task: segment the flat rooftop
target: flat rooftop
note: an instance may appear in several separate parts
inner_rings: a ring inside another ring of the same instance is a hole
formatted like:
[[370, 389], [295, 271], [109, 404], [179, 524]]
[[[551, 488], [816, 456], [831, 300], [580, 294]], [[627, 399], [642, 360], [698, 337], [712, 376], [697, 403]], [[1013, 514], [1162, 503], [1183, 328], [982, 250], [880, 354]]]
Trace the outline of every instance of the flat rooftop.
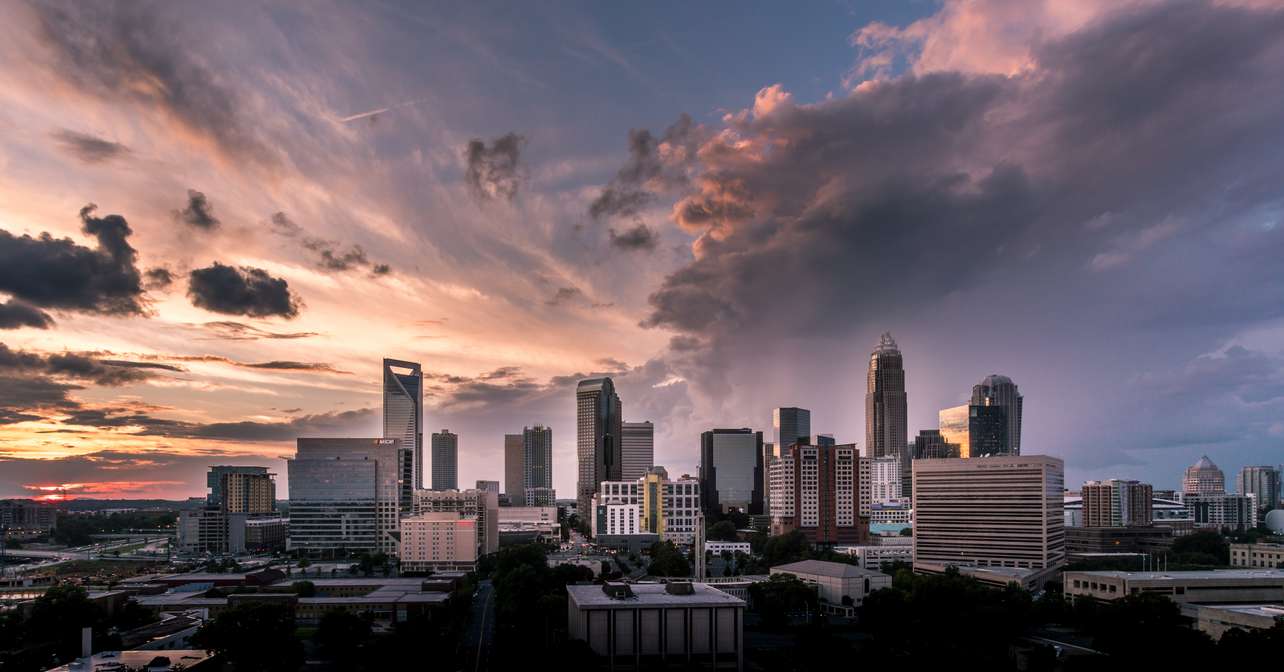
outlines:
[[1173, 571], [1127, 571], [1113, 570], [1091, 571], [1067, 571], [1066, 575], [1080, 575], [1093, 577], [1116, 578], [1137, 581], [1180, 581], [1230, 579], [1237, 580], [1273, 580], [1284, 581], [1284, 569], [1255, 569], [1243, 568], [1235, 569]]
[[700, 583], [692, 583], [693, 595], [676, 595], [666, 592], [666, 584], [629, 584], [634, 596], [628, 598], [616, 599], [604, 593], [601, 585], [567, 585], [567, 591], [572, 601], [581, 608], [604, 607], [630, 608], [668, 606], [711, 606], [744, 607], [746, 603], [742, 600], [709, 585]]
[[878, 571], [868, 570], [856, 565], [836, 562], [812, 560], [804, 560], [796, 562], [771, 567], [769, 571], [821, 576], [832, 578], [851, 578], [884, 577], [889, 576]]
[[[158, 657], [168, 658], [171, 665], [181, 665], [185, 668], [191, 668], [202, 663], [212, 656], [204, 650], [180, 649], [169, 650], [149, 650], [105, 651], [94, 654], [89, 660], [90, 664], [86, 666], [73, 668], [79, 670], [112, 669], [105, 666], [117, 664], [133, 669], [146, 669], [147, 665]], [[70, 664], [48, 669], [48, 672], [68, 672], [73, 669]], [[201, 670], [206, 666], [201, 665]]]

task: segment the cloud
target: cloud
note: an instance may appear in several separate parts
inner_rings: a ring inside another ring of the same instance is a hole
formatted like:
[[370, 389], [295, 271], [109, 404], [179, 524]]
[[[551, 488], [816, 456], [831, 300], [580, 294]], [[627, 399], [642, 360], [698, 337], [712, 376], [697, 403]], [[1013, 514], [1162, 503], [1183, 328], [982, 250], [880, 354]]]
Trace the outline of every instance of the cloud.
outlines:
[[[242, 368], [290, 371], [331, 373], [351, 376], [351, 372], [338, 369], [331, 364], [318, 362], [305, 362], [285, 360], [276, 360], [260, 362], [245, 362], [222, 356], [214, 355], [148, 355], [144, 358], [155, 360], [189, 362], [206, 362], [221, 363]], [[182, 370], [161, 363], [154, 366]]]
[[641, 250], [650, 251], [655, 249], [659, 241], [659, 234], [642, 222], [618, 235], [614, 229], [609, 229], [610, 244], [614, 247], [627, 251], [636, 251]]
[[610, 307], [615, 304], [608, 302], [596, 302], [589, 298], [583, 291], [576, 287], [560, 287], [556, 291], [549, 299], [545, 300], [545, 305], [552, 306], [582, 306], [596, 309]]
[[339, 242], [305, 235], [305, 229], [296, 223], [283, 212], [277, 212], [272, 215], [269, 221], [272, 232], [283, 237], [299, 240], [301, 247], [316, 254], [318, 268], [328, 271], [343, 272], [359, 269], [369, 269], [371, 275], [378, 276], [385, 275], [391, 272], [391, 268], [388, 264], [372, 262], [361, 245], [350, 245], [346, 251]]
[[203, 193], [189, 188], [187, 192], [188, 198], [187, 205], [181, 210], [176, 210], [172, 212], [174, 220], [205, 231], [210, 231], [219, 227], [220, 221], [214, 214], [212, 205]]
[[4, 303], [0, 303], [0, 329], [16, 329], [24, 327], [30, 327], [40, 329], [47, 329], [55, 324], [49, 315], [37, 308], [18, 299], [12, 299]]
[[247, 324], [230, 321], [215, 321], [202, 324], [201, 328], [211, 333], [219, 339], [235, 341], [246, 340], [258, 340], [262, 339], [273, 340], [283, 339], [290, 340], [318, 336], [317, 332], [275, 332], [263, 329]]
[[28, 235], [16, 236], [0, 229], [0, 290], [39, 308], [117, 315], [143, 315], [141, 278], [136, 265], [136, 251], [127, 243], [132, 231], [124, 218], [118, 215], [92, 216], [97, 206], [90, 204], [80, 211], [83, 232], [97, 239], [97, 249], [91, 249], [77, 244], [68, 238], [57, 239], [45, 232], [35, 238]]
[[655, 194], [683, 187], [687, 182], [686, 169], [694, 159], [704, 131], [683, 113], [658, 140], [647, 129], [631, 129], [628, 136], [629, 158], [609, 184], [590, 205], [589, 214], [595, 219], [634, 215], [654, 199]]
[[162, 266], [149, 269], [143, 273], [144, 280], [144, 288], [150, 291], [166, 289], [172, 285], [175, 279], [174, 274], [169, 268]]
[[60, 149], [74, 156], [83, 162], [89, 164], [103, 163], [129, 154], [129, 150], [125, 145], [101, 139], [95, 136], [64, 129], [59, 129], [51, 134]]
[[211, 266], [190, 272], [188, 294], [194, 305], [214, 312], [255, 317], [281, 316], [289, 320], [299, 314], [300, 300], [290, 292], [286, 279], [272, 277], [265, 270], [248, 267], [235, 268], [216, 262]]
[[500, 199], [512, 201], [516, 196], [524, 176], [520, 160], [521, 151], [526, 141], [523, 136], [511, 132], [493, 140], [489, 146], [481, 139], [471, 139], [465, 149], [464, 155], [466, 162], [465, 179], [479, 201]]
[[117, 386], [142, 381], [154, 376], [153, 370], [178, 370], [173, 367], [157, 363], [104, 359], [93, 353], [54, 353], [46, 355], [34, 352], [10, 349], [6, 344], [0, 343], [0, 371], [9, 374], [53, 376], [105, 386]]

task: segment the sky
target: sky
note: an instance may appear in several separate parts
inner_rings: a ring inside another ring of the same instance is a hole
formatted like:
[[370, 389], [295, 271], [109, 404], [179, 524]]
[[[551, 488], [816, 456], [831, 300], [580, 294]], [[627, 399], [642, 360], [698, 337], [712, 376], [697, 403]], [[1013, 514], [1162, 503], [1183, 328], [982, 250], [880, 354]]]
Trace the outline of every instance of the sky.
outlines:
[[1023, 452], [1064, 458], [1068, 485], [1113, 476], [1177, 487], [1182, 469], [1206, 453], [1232, 477], [1241, 465], [1284, 463], [1284, 11], [1278, 2], [1116, 0], [1067, 3], [1014, 0], [769, 3], [301, 3], [5, 2], [0, 41], [0, 495], [178, 499], [201, 494], [209, 464], [270, 465], [287, 495], [285, 461], [297, 436], [379, 436], [382, 357], [422, 362], [426, 374], [425, 433], [447, 427], [459, 435], [460, 484], [502, 479], [502, 435], [539, 423], [553, 428], [555, 488], [566, 498], [574, 493], [574, 383], [585, 376], [613, 376], [628, 420], [656, 423], [656, 460], [673, 474], [696, 473], [700, 432], [715, 427], [769, 428], [774, 406], [810, 407], [814, 430], [862, 444], [866, 363], [880, 333], [892, 332], [906, 358], [910, 434], [937, 427], [937, 410], [960, 403], [987, 373], [1010, 375], [1024, 393]]

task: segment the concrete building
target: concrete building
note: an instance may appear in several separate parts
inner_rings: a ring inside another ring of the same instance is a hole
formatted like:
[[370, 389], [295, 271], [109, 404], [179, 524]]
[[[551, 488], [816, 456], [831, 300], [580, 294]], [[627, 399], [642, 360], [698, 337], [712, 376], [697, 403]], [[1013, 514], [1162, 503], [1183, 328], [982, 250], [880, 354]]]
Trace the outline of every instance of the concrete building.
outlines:
[[522, 505], [525, 501], [525, 477], [524, 434], [504, 434], [504, 493], [507, 497], [511, 505]]
[[715, 556], [719, 555], [723, 552], [751, 554], [751, 546], [749, 542], [710, 541], [706, 541], [704, 545], [706, 552], [711, 552]]
[[[1016, 384], [1009, 377], [998, 374], [990, 374], [974, 387], [972, 392], [970, 417], [974, 423], [978, 417], [999, 417], [1005, 425], [1002, 432], [989, 431], [986, 435], [1002, 437], [1001, 443], [992, 450], [977, 451], [977, 433], [972, 431], [972, 456], [987, 454], [998, 455], [1021, 455], [1021, 442], [1023, 399]], [[990, 412], [1000, 408], [1002, 412], [997, 414], [977, 409], [988, 409]]]
[[1256, 498], [1259, 514], [1263, 515], [1279, 506], [1281, 494], [1281, 474], [1279, 468], [1268, 466], [1245, 466], [1240, 471], [1237, 477], [1237, 493], [1241, 495], [1252, 495]]
[[1196, 528], [1246, 530], [1256, 527], [1258, 520], [1258, 506], [1254, 495], [1241, 495], [1221, 493], [1188, 493], [1183, 495], [1182, 502]]
[[1151, 525], [1153, 518], [1152, 507], [1153, 489], [1151, 485], [1132, 480], [1111, 479], [1103, 481], [1089, 481], [1082, 486], [1081, 493], [1083, 508], [1083, 527], [1121, 527], [1130, 526], [1143, 527]]
[[1261, 630], [1268, 630], [1284, 622], [1284, 603], [1269, 604], [1229, 605], [1200, 605], [1196, 607], [1196, 627], [1217, 641], [1230, 629], [1239, 629], [1244, 631]]
[[823, 610], [841, 615], [852, 616], [851, 610], [862, 606], [865, 598], [874, 591], [892, 586], [892, 577], [877, 571], [844, 563], [810, 560], [806, 560], [772, 567], [769, 571], [771, 575], [790, 574], [809, 584], [816, 586]]
[[836, 552], [856, 557], [863, 568], [874, 570], [880, 569], [883, 563], [895, 562], [912, 563], [913, 559], [913, 550], [912, 545], [880, 545], [873, 545], [839, 546], [834, 548]]
[[40, 534], [50, 532], [56, 528], [59, 511], [56, 505], [29, 499], [9, 499], [0, 501], [0, 527], [7, 529], [10, 534], [19, 533], [27, 533]]
[[1058, 568], [1064, 561], [1063, 462], [1057, 458], [1031, 455], [959, 459], [922, 460], [914, 462], [914, 561], [917, 572], [920, 564], [998, 567], [1045, 570]]
[[309, 555], [330, 556], [360, 552], [396, 554], [400, 515], [403, 468], [410, 454], [395, 438], [299, 438], [297, 442], [296, 456], [288, 461], [287, 470], [290, 495], [290, 524], [287, 548]]
[[641, 422], [623, 422], [621, 446], [622, 454], [621, 480], [627, 481], [642, 478], [654, 465], [654, 424], [648, 420]]
[[421, 364], [385, 358], [382, 365], [384, 386], [383, 407], [383, 437], [400, 440], [399, 445], [408, 451], [411, 457], [402, 464], [406, 472], [401, 478], [404, 482], [404, 490], [401, 497], [404, 512], [408, 507], [412, 491], [424, 487], [423, 470], [425, 459], [423, 452], [423, 420], [422, 416], [423, 380]]
[[871, 504], [878, 505], [892, 503], [898, 503], [904, 501], [902, 483], [902, 470], [901, 459], [897, 456], [886, 456], [869, 458], [870, 470], [870, 498]]
[[1067, 556], [1084, 556], [1111, 553], [1165, 553], [1170, 549], [1174, 536], [1172, 528], [1156, 526], [1122, 526], [1118, 527], [1065, 527], [1065, 545]]
[[431, 434], [431, 490], [458, 490], [458, 436], [447, 429]]
[[500, 536], [523, 534], [529, 537], [533, 534], [535, 538], [542, 538], [560, 541], [560, 526], [556, 506], [531, 506], [529, 507], [501, 507], [498, 512], [498, 528]]
[[733, 429], [715, 429], [703, 432], [701, 437], [699, 475], [706, 516], [721, 512], [737, 511], [751, 515], [762, 515], [764, 496], [762, 488], [764, 477], [762, 433], [748, 428]]
[[221, 465], [211, 467], [207, 475], [207, 507], [232, 513], [271, 514], [276, 510], [274, 474], [269, 473], [267, 467], [247, 466], [231, 466]]
[[248, 539], [247, 525], [253, 520], [261, 518], [279, 520], [276, 513], [274, 474], [269, 473], [266, 467], [218, 465], [210, 467], [207, 477], [208, 490], [204, 506], [199, 509], [181, 511], [176, 526], [176, 547], [181, 554], [237, 554], [252, 550], [271, 550], [285, 546], [279, 536], [285, 529], [281, 522], [256, 524], [254, 540]]
[[524, 506], [531, 507], [535, 507], [554, 506], [557, 500], [556, 490], [550, 487], [536, 487], [526, 489]]
[[476, 480], [474, 489], [487, 492], [492, 492], [497, 494], [501, 494], [501, 487], [499, 481], [481, 480]]
[[263, 517], [261, 518], [249, 518], [244, 521], [245, 532], [244, 537], [246, 551], [255, 553], [272, 552], [285, 549], [288, 540], [289, 518]]
[[803, 532], [810, 543], [825, 546], [863, 544], [869, 537], [869, 507], [868, 462], [861, 458], [855, 444], [825, 446], [794, 444], [779, 458], [772, 463], [770, 480], [773, 486], [771, 524], [773, 534], [784, 534], [796, 529]]
[[567, 585], [569, 639], [587, 642], [595, 654], [606, 657], [609, 668], [626, 665], [639, 669], [654, 665], [743, 670], [743, 616], [746, 602], [706, 584], [698, 583], [671, 582], [666, 584], [637, 584]]
[[1137, 594], [1158, 594], [1167, 596], [1179, 604], [1193, 604], [1278, 603], [1284, 600], [1284, 569], [1232, 569], [1222, 570], [1150, 572], [1103, 571], [1064, 572], [1064, 586], [1066, 595], [1073, 597], [1091, 596], [1097, 599], [1110, 601]]
[[553, 469], [551, 428], [536, 425], [523, 428], [523, 480], [524, 498], [513, 502], [514, 506], [546, 506], [552, 489]]
[[1230, 548], [1230, 563], [1232, 567], [1249, 568], [1269, 568], [1284, 569], [1284, 543], [1231, 543]]
[[594, 536], [603, 535], [616, 536], [649, 533], [676, 544], [693, 544], [701, 516], [701, 482], [686, 476], [671, 481], [662, 467], [655, 467], [642, 478], [632, 481], [607, 481], [600, 485], [599, 493], [593, 500], [593, 518], [591, 522]]
[[622, 403], [609, 376], [579, 381], [576, 393], [577, 415], [577, 509], [582, 512], [592, 511], [592, 500], [600, 483], [604, 481], [617, 481], [622, 479], [622, 450], [621, 446], [622, 424]]
[[865, 456], [873, 458], [890, 456], [899, 458], [904, 474], [902, 481], [904, 489], [902, 496], [910, 496], [909, 470], [911, 461], [908, 445], [907, 404], [905, 373], [902, 354], [890, 333], [884, 333], [869, 359], [865, 405], [866, 432], [865, 437]]
[[476, 540], [478, 548], [478, 557], [497, 552], [499, 547], [498, 521], [499, 517], [498, 494], [491, 492], [474, 490], [454, 490], [439, 491], [433, 490], [419, 490], [415, 492], [413, 514], [417, 515], [444, 512], [458, 513], [460, 517], [476, 519]]
[[1205, 455], [1184, 471], [1182, 494], [1225, 494], [1225, 480], [1223, 471]]
[[471, 571], [475, 566], [478, 556], [478, 519], [474, 517], [463, 517], [459, 512], [441, 511], [403, 517], [400, 522], [401, 528], [399, 557], [401, 572], [452, 571]]

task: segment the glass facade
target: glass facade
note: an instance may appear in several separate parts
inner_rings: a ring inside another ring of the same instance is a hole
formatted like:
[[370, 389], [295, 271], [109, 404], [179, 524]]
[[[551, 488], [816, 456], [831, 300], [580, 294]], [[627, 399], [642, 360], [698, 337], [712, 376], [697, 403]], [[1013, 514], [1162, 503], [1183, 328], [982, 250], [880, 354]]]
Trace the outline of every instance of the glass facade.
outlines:
[[577, 459], [578, 463], [577, 500], [577, 510], [590, 513], [592, 505], [591, 501], [600, 482], [621, 480], [621, 464], [622, 404], [609, 377], [581, 380], [577, 387]]
[[890, 333], [884, 333], [870, 357], [867, 375], [866, 414], [866, 457], [894, 456], [900, 459], [905, 473], [903, 479], [904, 495], [908, 497], [911, 481], [909, 477], [910, 459], [908, 444], [906, 380], [902, 354]]
[[442, 432], [431, 434], [431, 449], [432, 453], [431, 468], [431, 481], [433, 490], [453, 490], [458, 489], [458, 435], [443, 428]]
[[409, 470], [412, 474], [412, 480], [406, 483], [403, 499], [408, 503], [414, 489], [421, 489], [423, 484], [422, 373], [421, 364], [391, 359], [384, 359], [383, 437], [401, 440], [401, 445], [410, 452]]
[[400, 512], [399, 499], [400, 486], [399, 471], [405, 451], [400, 448], [396, 439], [367, 439], [299, 439], [296, 456], [288, 462], [288, 479], [290, 491], [290, 522], [288, 548], [315, 555], [332, 555], [359, 551], [397, 553], [396, 534]]
[[761, 433], [744, 427], [743, 429], [716, 429], [704, 432], [701, 438], [701, 459], [699, 467], [701, 487], [705, 500], [705, 507], [709, 512], [736, 510], [752, 515], [763, 514], [763, 490], [765, 482]]
[[1009, 455], [1010, 445], [1008, 441], [1008, 425], [1006, 409], [1000, 406], [986, 406], [970, 405], [969, 410], [969, 434], [970, 452], [972, 457]]
[[938, 413], [938, 422], [939, 432], [945, 442], [951, 444], [958, 445], [958, 457], [965, 458], [971, 457], [969, 426], [969, 405], [965, 404], [959, 406], [943, 409]]

